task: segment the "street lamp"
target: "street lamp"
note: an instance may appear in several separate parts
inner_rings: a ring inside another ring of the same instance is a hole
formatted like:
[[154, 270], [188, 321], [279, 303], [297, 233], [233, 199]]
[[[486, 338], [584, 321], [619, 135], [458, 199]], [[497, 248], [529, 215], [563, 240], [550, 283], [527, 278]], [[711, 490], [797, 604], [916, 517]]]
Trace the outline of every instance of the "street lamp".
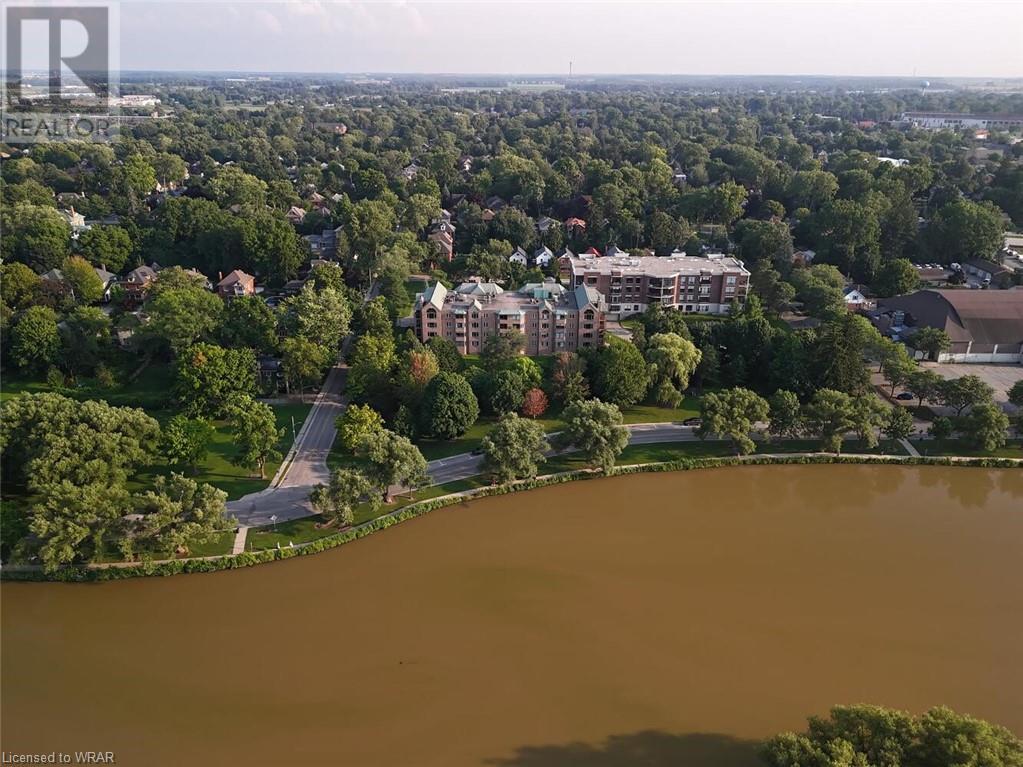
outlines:
[[276, 532], [276, 522], [278, 518], [276, 514], [270, 516], [270, 519], [272, 523], [274, 532]]

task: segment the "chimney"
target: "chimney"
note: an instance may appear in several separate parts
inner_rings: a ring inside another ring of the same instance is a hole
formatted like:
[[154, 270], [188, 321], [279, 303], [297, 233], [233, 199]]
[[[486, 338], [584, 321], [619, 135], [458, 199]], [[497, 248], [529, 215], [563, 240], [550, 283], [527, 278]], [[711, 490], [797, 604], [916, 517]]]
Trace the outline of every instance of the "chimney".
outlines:
[[222, 271], [218, 271], [218, 282], [222, 281], [223, 279], [223, 275]]

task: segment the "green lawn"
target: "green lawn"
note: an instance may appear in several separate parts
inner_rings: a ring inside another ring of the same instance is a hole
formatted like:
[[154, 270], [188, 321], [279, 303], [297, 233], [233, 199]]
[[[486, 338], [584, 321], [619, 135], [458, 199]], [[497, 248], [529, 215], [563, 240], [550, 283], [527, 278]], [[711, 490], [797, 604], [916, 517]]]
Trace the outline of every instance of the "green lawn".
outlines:
[[[188, 544], [188, 557], [200, 557], [224, 555], [231, 553], [235, 536], [234, 530], [226, 530], [215, 535], [209, 542]], [[106, 551], [95, 557], [94, 561], [98, 563], [112, 563], [124, 561], [123, 555], [115, 549]], [[177, 558], [173, 551], [166, 551], [150, 554], [147, 559], [153, 561]]]
[[[170, 365], [166, 363], [150, 364], [140, 372], [134, 380], [128, 380], [137, 369], [139, 362], [133, 358], [134, 370], [124, 366], [114, 372], [119, 385], [109, 388], [100, 387], [94, 379], [82, 378], [73, 386], [57, 389], [58, 393], [80, 400], [106, 400], [110, 405], [140, 407], [151, 411], [169, 407], [171, 400], [170, 383], [172, 379]], [[0, 401], [7, 399], [22, 393], [41, 393], [54, 390], [42, 379], [5, 375], [0, 390]]]
[[428, 284], [427, 281], [416, 278], [410, 278], [404, 282], [404, 286], [411, 300], [414, 301], [417, 294], [425, 291]]
[[978, 449], [962, 439], [934, 440], [911, 440], [911, 444], [923, 455], [938, 456], [993, 457], [1015, 458], [1019, 459], [1023, 458], [1023, 439], [1010, 440], [1002, 447], [990, 452]]
[[688, 394], [679, 408], [667, 408], [655, 405], [640, 404], [622, 408], [623, 420], [625, 424], [654, 423], [682, 421], [686, 419], [699, 416], [699, 399]]
[[[730, 457], [737, 454], [729, 441], [716, 440], [627, 445], [619, 457], [616, 465], [629, 465], [673, 461], [686, 458]], [[811, 440], [790, 440], [781, 442], [757, 442], [757, 453], [776, 454], [820, 452], [819, 442]], [[541, 469], [541, 473], [546, 474], [587, 468], [580, 455], [571, 453], [550, 458]], [[875, 448], [866, 448], [862, 441], [848, 440], [843, 445], [843, 453], [856, 453], [906, 455], [900, 444], [884, 441]]]
[[[169, 363], [150, 364], [132, 381], [107, 389], [101, 388], [88, 379], [81, 379], [77, 386], [58, 390], [61, 394], [81, 400], [93, 399], [106, 400], [110, 405], [141, 407], [162, 424], [175, 414], [171, 406], [170, 382], [172, 377]], [[228, 492], [228, 499], [234, 499], [265, 488], [279, 466], [279, 461], [267, 463], [265, 480], [254, 477], [250, 470], [231, 464], [230, 459], [237, 453], [230, 428], [222, 421], [217, 421], [215, 434], [205, 461], [192, 477], [200, 482], [207, 482]], [[292, 425], [297, 433], [311, 407], [310, 403], [272, 405], [280, 428], [286, 429], [279, 448], [282, 455], [286, 454], [293, 441]], [[4, 376], [0, 399], [6, 399], [22, 393], [40, 393], [52, 390], [45, 382], [16, 377]], [[135, 491], [144, 489], [150, 485], [156, 476], [169, 474], [172, 468], [164, 464], [155, 464], [136, 474], [129, 483], [129, 489]], [[118, 381], [127, 382], [129, 373], [117, 370]]]
[[[493, 417], [483, 417], [462, 436], [452, 440], [442, 440], [420, 439], [417, 444], [427, 460], [434, 460], [471, 451], [479, 446], [482, 440], [498, 420]], [[679, 409], [665, 408], [655, 405], [636, 405], [622, 408], [623, 422], [627, 424], [652, 423], [681, 421], [699, 415], [698, 398], [687, 396]], [[536, 421], [542, 424], [547, 432], [559, 431], [563, 426], [559, 412], [553, 409]], [[339, 463], [344, 459], [334, 458]]]
[[[229, 460], [237, 454], [232, 431], [227, 422], [217, 421], [215, 434], [205, 461], [191, 477], [199, 482], [206, 482], [227, 492], [230, 501], [252, 492], [257, 492], [267, 487], [270, 480], [280, 465], [280, 460], [268, 462], [265, 473], [267, 478], [261, 479], [248, 469], [235, 465]], [[292, 416], [297, 432], [311, 408], [311, 404], [272, 404], [279, 429], [283, 428], [285, 432], [278, 448], [283, 458], [293, 442], [292, 429]], [[152, 483], [156, 476], [169, 474], [173, 469], [165, 464], [156, 464], [135, 475], [129, 485], [132, 490], [142, 489]], [[166, 411], [152, 414], [160, 420], [167, 418], [170, 414]]]

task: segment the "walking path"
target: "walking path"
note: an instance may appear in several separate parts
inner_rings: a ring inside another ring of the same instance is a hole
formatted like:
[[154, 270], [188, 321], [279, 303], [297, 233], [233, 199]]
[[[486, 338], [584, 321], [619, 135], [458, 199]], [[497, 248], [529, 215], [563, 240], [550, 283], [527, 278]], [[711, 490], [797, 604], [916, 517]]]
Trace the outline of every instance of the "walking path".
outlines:
[[247, 537], [248, 527], [244, 526], [240, 526], [237, 531], [232, 548], [232, 555], [237, 555], [244, 552]]
[[921, 457], [921, 455], [917, 449], [911, 444], [909, 440], [904, 438], [901, 438], [898, 440], [900, 443], [910, 456], [915, 457]]

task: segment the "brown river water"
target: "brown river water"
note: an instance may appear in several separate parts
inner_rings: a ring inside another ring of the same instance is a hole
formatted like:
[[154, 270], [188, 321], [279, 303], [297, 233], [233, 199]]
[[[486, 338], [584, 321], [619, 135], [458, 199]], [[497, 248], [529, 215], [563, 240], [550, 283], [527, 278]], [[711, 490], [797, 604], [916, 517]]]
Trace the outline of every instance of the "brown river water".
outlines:
[[242, 571], [87, 585], [5, 583], [2, 587], [2, 738], [5, 752], [115, 751], [118, 765], [257, 765], [585, 767], [744, 767], [757, 764], [755, 740], [804, 725], [805, 717], [839, 703], [876, 703], [918, 712], [940, 703], [1023, 732], [1023, 471], [927, 467], [808, 466], [734, 468], [581, 482], [444, 509], [331, 552]]

